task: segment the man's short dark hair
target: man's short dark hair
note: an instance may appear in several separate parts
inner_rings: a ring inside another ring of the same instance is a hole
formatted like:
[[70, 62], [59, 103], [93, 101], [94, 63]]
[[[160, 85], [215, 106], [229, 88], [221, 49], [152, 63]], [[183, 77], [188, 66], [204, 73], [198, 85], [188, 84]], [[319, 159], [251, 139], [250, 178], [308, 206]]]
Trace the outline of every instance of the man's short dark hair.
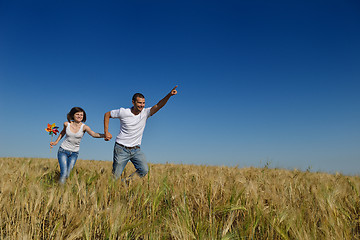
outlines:
[[144, 98], [145, 99], [144, 95], [140, 93], [135, 93], [132, 98], [132, 101], [136, 102], [137, 98], [139, 97], [140, 98]]

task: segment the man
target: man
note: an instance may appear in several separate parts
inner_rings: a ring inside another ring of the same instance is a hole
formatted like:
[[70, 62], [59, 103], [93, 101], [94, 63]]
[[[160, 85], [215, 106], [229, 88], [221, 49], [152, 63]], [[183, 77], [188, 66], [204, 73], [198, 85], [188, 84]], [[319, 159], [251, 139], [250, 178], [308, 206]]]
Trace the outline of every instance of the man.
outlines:
[[[108, 130], [109, 126], [109, 118], [120, 118], [120, 131], [116, 139], [113, 156], [113, 166], [112, 173], [117, 180], [121, 175], [126, 165], [129, 160], [133, 163], [137, 173], [140, 177], [144, 177], [148, 172], [148, 166], [144, 155], [140, 148], [141, 142], [147, 119], [161, 109], [171, 97], [177, 94], [176, 85], [164, 98], [151, 108], [145, 108], [145, 97], [140, 93], [135, 93], [132, 99], [133, 108], [122, 108], [105, 113], [104, 118], [104, 128], [105, 140], [109, 141], [112, 137]], [[134, 173], [129, 176], [130, 178]]]

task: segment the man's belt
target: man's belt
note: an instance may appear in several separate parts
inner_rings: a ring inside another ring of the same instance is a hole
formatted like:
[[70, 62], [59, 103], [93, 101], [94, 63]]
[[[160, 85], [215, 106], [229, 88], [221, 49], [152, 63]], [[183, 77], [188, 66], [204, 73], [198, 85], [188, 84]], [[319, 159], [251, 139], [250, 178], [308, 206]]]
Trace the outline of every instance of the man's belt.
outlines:
[[129, 149], [137, 149], [141, 147], [139, 145], [131, 147], [128, 147], [123, 145], [116, 142], [116, 144], [124, 148]]

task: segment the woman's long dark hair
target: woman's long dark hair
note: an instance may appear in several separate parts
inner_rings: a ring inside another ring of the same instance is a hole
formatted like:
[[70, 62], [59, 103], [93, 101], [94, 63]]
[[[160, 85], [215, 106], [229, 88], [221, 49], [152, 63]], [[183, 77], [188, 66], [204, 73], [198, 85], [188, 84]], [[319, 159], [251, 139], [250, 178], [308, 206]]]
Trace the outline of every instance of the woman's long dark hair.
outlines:
[[67, 115], [67, 118], [68, 122], [72, 122], [70, 121], [75, 119], [74, 118], [75, 113], [79, 112], [83, 112], [83, 118], [82, 122], [86, 122], [86, 113], [82, 108], [78, 107], [73, 107]]

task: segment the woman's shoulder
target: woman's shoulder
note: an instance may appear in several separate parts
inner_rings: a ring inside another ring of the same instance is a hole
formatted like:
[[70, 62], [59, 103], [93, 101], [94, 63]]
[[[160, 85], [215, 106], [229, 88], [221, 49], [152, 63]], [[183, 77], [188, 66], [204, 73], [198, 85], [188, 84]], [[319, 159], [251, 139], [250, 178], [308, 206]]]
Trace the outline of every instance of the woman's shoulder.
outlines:
[[65, 121], [67, 122], [64, 122], [64, 126], [67, 127], [69, 123], [70, 122]]
[[83, 123], [82, 126], [84, 132], [88, 130], [89, 128], [89, 126]]

